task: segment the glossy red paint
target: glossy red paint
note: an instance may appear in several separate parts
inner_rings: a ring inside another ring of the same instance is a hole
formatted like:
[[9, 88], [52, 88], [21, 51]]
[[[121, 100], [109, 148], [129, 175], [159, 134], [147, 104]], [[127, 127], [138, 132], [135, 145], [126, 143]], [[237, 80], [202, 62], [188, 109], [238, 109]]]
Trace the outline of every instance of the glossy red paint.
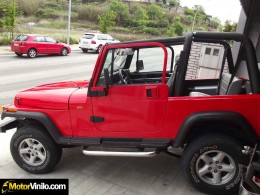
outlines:
[[[165, 84], [166, 78], [166, 68], [168, 56], [166, 48], [162, 43], [150, 42], [148, 43], [139, 43], [110, 45], [103, 47], [98, 57], [92, 77], [93, 84], [89, 87], [93, 91], [107, 91], [107, 95], [92, 97], [88, 97], [89, 81], [63, 82], [46, 84], [18, 93], [16, 97], [20, 100], [15, 102], [15, 106], [20, 110], [25, 111], [40, 112], [44, 113], [52, 119], [60, 131], [64, 136], [88, 137], [133, 138], [167, 138], [174, 139], [186, 118], [193, 113], [207, 111], [232, 111], [240, 114], [245, 117], [255, 130], [258, 136], [260, 136], [260, 122], [257, 115], [260, 102], [260, 95], [207, 96], [193, 97], [189, 96], [173, 97], [168, 97], [169, 87]], [[164, 63], [162, 75], [162, 82], [154, 84], [137, 84], [102, 86], [97, 86], [97, 82], [106, 56], [106, 52], [110, 49], [130, 47], [152, 47], [154, 46], [161, 47], [164, 52]], [[90, 116], [104, 117], [104, 122], [98, 123], [90, 122]], [[150, 96], [146, 91], [150, 90]]]
[[[71, 47], [70, 49], [69, 45], [59, 42], [51, 38], [51, 40], [53, 40], [54, 41], [50, 42], [46, 39], [49, 38], [50, 38], [45, 35], [29, 34], [25, 34], [23, 35], [18, 35], [11, 43], [11, 50], [16, 53], [20, 55], [25, 54], [27, 54], [30, 49], [35, 49], [38, 55], [39, 54], [60, 54], [62, 49], [65, 48], [68, 50], [68, 53], [72, 52], [71, 51]], [[37, 37], [42, 37], [42, 39], [41, 41], [37, 41], [36, 38]], [[25, 37], [23, 38], [18, 38], [20, 37]]]

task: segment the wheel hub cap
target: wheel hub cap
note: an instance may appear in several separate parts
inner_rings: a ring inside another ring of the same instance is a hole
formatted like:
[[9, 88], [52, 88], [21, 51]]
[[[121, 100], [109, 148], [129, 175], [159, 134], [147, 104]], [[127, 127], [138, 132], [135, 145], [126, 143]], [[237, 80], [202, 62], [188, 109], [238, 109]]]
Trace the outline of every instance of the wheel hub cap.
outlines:
[[24, 139], [19, 145], [19, 154], [24, 162], [30, 165], [34, 166], [38, 166], [42, 164], [46, 159], [46, 151], [44, 147], [38, 140], [30, 138], [26, 138], [28, 139]]
[[216, 150], [212, 150], [202, 154], [197, 160], [196, 163], [196, 172], [200, 179], [207, 183], [207, 184], [214, 185], [222, 185], [228, 182], [234, 177], [236, 170], [236, 166], [234, 161], [227, 153], [220, 151]]

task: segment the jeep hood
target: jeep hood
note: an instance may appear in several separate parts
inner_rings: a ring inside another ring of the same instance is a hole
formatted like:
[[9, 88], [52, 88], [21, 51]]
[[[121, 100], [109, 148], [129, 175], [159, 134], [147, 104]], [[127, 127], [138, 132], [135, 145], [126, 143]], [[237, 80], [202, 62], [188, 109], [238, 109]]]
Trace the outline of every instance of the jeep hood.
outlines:
[[70, 81], [66, 82], [52, 83], [42, 85], [29, 89], [20, 92], [15, 96], [15, 100], [14, 102], [16, 107], [20, 107], [23, 108], [28, 107], [33, 108], [61, 110], [68, 110], [69, 100], [71, 95], [80, 88], [85, 88], [87, 87], [89, 82], [87, 81]]

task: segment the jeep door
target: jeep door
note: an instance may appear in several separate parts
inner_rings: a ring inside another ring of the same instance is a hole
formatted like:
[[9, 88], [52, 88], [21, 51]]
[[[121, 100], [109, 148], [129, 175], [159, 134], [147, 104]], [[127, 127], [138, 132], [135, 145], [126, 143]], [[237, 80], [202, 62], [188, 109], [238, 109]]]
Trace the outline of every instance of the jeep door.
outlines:
[[[101, 55], [101, 59], [93, 74], [95, 76], [93, 85], [89, 92], [92, 100], [93, 112], [92, 121], [94, 124], [99, 135], [104, 136], [133, 137], [143, 136], [152, 137], [155, 132], [159, 132], [163, 128], [168, 96], [168, 88], [165, 81], [167, 58], [167, 50], [161, 43], [138, 43], [125, 45], [125, 44], [114, 46], [113, 45], [104, 47]], [[144, 48], [147, 47], [156, 47], [162, 52], [158, 53], [137, 53], [138, 48]], [[123, 81], [120, 77], [120, 69], [127, 73], [132, 81], [128, 83]], [[154, 59], [159, 59], [155, 62], [160, 66], [160, 78], [152, 78], [157, 76], [159, 71], [153, 71]], [[144, 72], [145, 67], [149, 67], [150, 71]], [[149, 74], [151, 78], [155, 82], [149, 82]], [[135, 76], [139, 74], [139, 78]], [[140, 70], [137, 70], [138, 65]]]

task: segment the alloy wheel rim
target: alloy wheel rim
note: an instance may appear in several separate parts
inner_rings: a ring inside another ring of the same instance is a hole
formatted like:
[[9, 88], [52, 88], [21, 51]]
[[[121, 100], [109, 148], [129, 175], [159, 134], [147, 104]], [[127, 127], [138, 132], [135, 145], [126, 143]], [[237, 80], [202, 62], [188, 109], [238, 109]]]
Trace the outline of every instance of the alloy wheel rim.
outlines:
[[206, 183], [212, 185], [222, 185], [228, 183], [234, 176], [236, 172], [236, 165], [233, 159], [226, 153], [222, 151], [214, 150], [212, 150], [207, 152], [200, 155], [196, 162], [196, 172], [199, 178], [202, 180]]
[[24, 162], [32, 166], [38, 166], [44, 163], [47, 157], [46, 149], [44, 147], [38, 140], [31, 138], [25, 138], [19, 145], [19, 149], [18, 147], [20, 157], [21, 157]]
[[63, 49], [62, 52], [63, 55], [67, 55], [67, 50], [65, 49]]
[[36, 51], [34, 50], [30, 50], [29, 55], [30, 53], [30, 57], [35, 57], [36, 55]]

